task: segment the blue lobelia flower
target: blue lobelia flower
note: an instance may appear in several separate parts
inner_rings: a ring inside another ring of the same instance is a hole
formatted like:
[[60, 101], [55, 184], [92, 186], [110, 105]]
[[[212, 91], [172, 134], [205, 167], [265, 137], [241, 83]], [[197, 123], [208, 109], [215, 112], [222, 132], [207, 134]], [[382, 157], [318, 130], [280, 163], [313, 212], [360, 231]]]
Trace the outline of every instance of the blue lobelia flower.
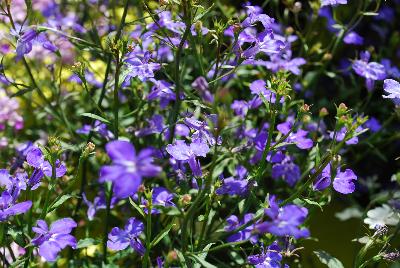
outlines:
[[112, 161], [112, 165], [106, 165], [101, 168], [99, 180], [102, 182], [107, 181], [112, 181], [114, 184], [114, 192], [116, 197], [121, 198], [125, 198], [132, 195], [137, 192], [139, 186], [142, 182], [142, 177], [153, 177], [158, 175], [161, 170], [160, 167], [153, 164], [153, 149], [144, 149], [137, 154], [133, 145], [127, 141], [116, 140], [106, 144], [106, 151]]
[[13, 196], [6, 190], [1, 194], [0, 199], [0, 222], [6, 221], [9, 217], [25, 213], [26, 212], [30, 209], [32, 205], [32, 201], [27, 201], [19, 203], [15, 203], [16, 198]]
[[333, 6], [339, 5], [342, 4], [347, 4], [347, 0], [321, 0], [321, 7], [330, 5]]
[[372, 90], [374, 86], [374, 81], [378, 80], [382, 80], [386, 78], [386, 72], [385, 68], [382, 64], [375, 62], [369, 62], [370, 57], [370, 53], [367, 51], [360, 53], [360, 59], [354, 61], [352, 66], [354, 71], [359, 75], [365, 78], [366, 78], [366, 86], [368, 90]]
[[143, 233], [144, 227], [142, 222], [133, 217], [127, 220], [128, 221], [123, 230], [115, 226], [108, 235], [107, 247], [113, 250], [119, 251], [120, 250], [126, 249], [129, 245], [136, 251], [141, 255], [144, 255], [145, 248], [141, 241], [138, 237]]
[[[258, 239], [258, 234], [253, 232], [255, 225], [255, 223], [249, 226], [248, 226], [244, 229], [228, 237], [227, 240], [229, 242], [238, 242], [242, 241], [247, 240], [254, 244], [257, 243]], [[227, 224], [224, 229], [225, 231], [229, 232], [233, 232], [242, 225], [246, 224], [254, 218], [254, 214], [250, 213], [246, 213], [248, 214], [245, 214], [242, 220], [239, 220], [237, 216], [233, 215], [229, 216], [227, 219]]]
[[248, 263], [255, 266], [257, 268], [281, 268], [281, 262], [282, 258], [281, 249], [276, 241], [272, 243], [272, 244], [265, 248], [263, 246], [262, 251], [260, 254], [253, 255], [249, 255], [247, 259]]
[[265, 233], [270, 233], [277, 236], [292, 236], [297, 239], [307, 237], [310, 235], [308, 228], [300, 227], [301, 224], [303, 224], [308, 214], [308, 210], [306, 208], [291, 204], [279, 207], [277, 202], [275, 196], [271, 196], [269, 203], [271, 208], [265, 209], [265, 214], [271, 219], [268, 221], [262, 222], [255, 227], [258, 232]]
[[167, 145], [166, 150], [175, 160], [188, 162], [189, 165], [192, 171], [194, 176], [201, 177], [202, 173], [200, 163], [196, 157], [205, 157], [207, 153], [208, 153], [210, 149], [206, 143], [199, 141], [193, 142], [189, 145], [184, 142], [186, 141], [181, 140], [177, 140], [174, 145], [171, 144]]
[[393, 100], [396, 105], [400, 105], [400, 83], [392, 79], [385, 79], [384, 82], [384, 91], [389, 95], [383, 95], [383, 98], [389, 98]]
[[63, 218], [52, 223], [49, 230], [47, 223], [43, 220], [37, 220], [37, 227], [33, 227], [32, 230], [37, 234], [32, 240], [32, 244], [39, 247], [39, 255], [43, 257], [47, 261], [51, 262], [55, 261], [59, 252], [66, 247], [70, 246], [75, 249], [77, 244], [75, 237], [70, 234], [73, 228], [77, 227], [76, 223], [73, 219], [69, 218]]
[[[357, 177], [353, 171], [347, 168], [343, 173], [339, 167], [336, 172], [336, 176], [333, 180], [333, 188], [338, 192], [344, 194], [349, 194], [355, 191], [355, 187], [354, 180], [357, 180]], [[313, 189], [317, 191], [321, 191], [330, 186], [331, 182], [331, 166], [329, 163], [324, 169], [317, 179], [313, 184]]]

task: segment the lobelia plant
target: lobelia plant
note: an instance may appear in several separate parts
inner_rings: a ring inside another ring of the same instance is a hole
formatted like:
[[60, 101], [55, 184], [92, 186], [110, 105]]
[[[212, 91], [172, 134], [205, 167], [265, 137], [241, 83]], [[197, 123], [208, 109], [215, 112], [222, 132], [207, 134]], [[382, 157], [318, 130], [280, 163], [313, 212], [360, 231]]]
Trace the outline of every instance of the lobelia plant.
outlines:
[[397, 267], [400, 263], [400, 175], [398, 162], [400, 105], [398, 8], [399, 1], [358, 0], [263, 1], [189, 0], [131, 1], [3, 0], [0, 4], [0, 267], [196, 267]]

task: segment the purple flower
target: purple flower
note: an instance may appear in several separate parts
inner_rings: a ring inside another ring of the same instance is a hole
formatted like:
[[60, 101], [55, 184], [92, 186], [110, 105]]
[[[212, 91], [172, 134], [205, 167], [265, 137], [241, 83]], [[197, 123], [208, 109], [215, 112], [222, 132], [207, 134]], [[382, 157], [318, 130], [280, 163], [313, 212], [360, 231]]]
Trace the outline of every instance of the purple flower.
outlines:
[[354, 61], [352, 66], [354, 71], [359, 75], [365, 78], [366, 78], [366, 86], [368, 90], [372, 90], [374, 85], [374, 81], [378, 80], [382, 80], [385, 79], [386, 75], [386, 71], [384, 66], [383, 65], [376, 62], [369, 62], [370, 57], [370, 53], [367, 51], [360, 53], [361, 58], [359, 59], [361, 60], [356, 60]]
[[76, 223], [73, 219], [69, 218], [63, 218], [52, 223], [49, 230], [47, 223], [43, 220], [37, 220], [37, 227], [33, 227], [32, 229], [36, 234], [35, 238], [32, 239], [32, 244], [39, 247], [39, 254], [47, 261], [51, 262], [55, 261], [59, 252], [66, 247], [70, 246], [75, 249], [77, 244], [76, 239], [70, 234], [73, 228], [77, 227]]
[[146, 51], [143, 57], [140, 57], [136, 56], [132, 58], [128, 58], [126, 61], [127, 63], [127, 69], [129, 72], [125, 78], [125, 82], [128, 82], [131, 78], [136, 77], [140, 79], [140, 81], [146, 81], [150, 78], [154, 78], [154, 72], [160, 69], [161, 65], [157, 63], [154, 63], [150, 62], [151, 56], [150, 52]]
[[149, 80], [154, 83], [150, 93], [148, 94], [147, 98], [148, 100], [152, 100], [159, 99], [160, 101], [160, 105], [162, 109], [166, 107], [171, 101], [175, 101], [176, 97], [175, 93], [172, 89], [172, 84], [169, 83], [163, 80], [159, 80], [151, 79]]
[[339, 5], [342, 4], [347, 4], [347, 0], [321, 0], [321, 7], [330, 5], [333, 6]]
[[145, 249], [142, 243], [138, 237], [143, 233], [144, 227], [143, 223], [132, 216], [128, 221], [123, 230], [115, 226], [111, 231], [108, 236], [107, 247], [113, 250], [119, 251], [124, 249], [128, 247], [129, 245], [136, 251], [141, 255], [144, 255]]
[[[104, 193], [104, 191], [101, 191], [99, 195], [94, 198], [93, 202], [89, 201], [86, 196], [83, 192], [82, 197], [84, 202], [88, 207], [87, 216], [90, 222], [91, 221], [93, 220], [96, 213], [101, 209], [106, 209], [106, 201]], [[116, 204], [118, 200], [113, 196], [111, 200], [110, 207], [111, 208], [113, 208], [115, 204]]]
[[[27, 158], [26, 159], [29, 165], [33, 167], [38, 170], [42, 171], [45, 176], [49, 177], [53, 176], [52, 175], [52, 167], [50, 163], [46, 160], [45, 159], [43, 154], [41, 150], [37, 147], [32, 147], [27, 154]], [[55, 164], [56, 165], [55, 172], [55, 177], [58, 178], [64, 176], [66, 172], [66, 168], [64, 164], [62, 164], [58, 159]]]
[[106, 151], [112, 161], [112, 165], [103, 166], [100, 171], [100, 176], [99, 180], [102, 182], [107, 181], [112, 181], [114, 184], [114, 192], [117, 198], [125, 198], [132, 195], [137, 192], [139, 186], [142, 182], [142, 177], [153, 177], [158, 175], [161, 170], [161, 168], [153, 164], [153, 149], [144, 149], [137, 154], [133, 145], [127, 141], [116, 140], [106, 144]]
[[[173, 202], [174, 194], [171, 194], [166, 188], [162, 187], [154, 187], [152, 193], [152, 205], [156, 207], [159, 206], [165, 207], [176, 206]], [[151, 211], [151, 214], [159, 214], [160, 212], [158, 209], [153, 207]], [[146, 207], [144, 210], [146, 214], [148, 213], [147, 204], [147, 200], [143, 200], [142, 204]]]
[[[333, 181], [333, 188], [338, 192], [344, 194], [349, 194], [354, 192], [355, 188], [354, 180], [357, 180], [357, 177], [353, 171], [347, 168], [343, 173], [339, 167], [336, 171], [336, 175]], [[330, 186], [331, 182], [331, 166], [329, 163], [324, 169], [315, 182], [314, 181], [313, 188], [314, 190], [321, 191]]]
[[275, 179], [281, 178], [285, 180], [288, 184], [290, 186], [294, 186], [301, 176], [301, 172], [299, 166], [297, 165], [293, 162], [291, 157], [287, 156], [286, 156], [284, 160], [280, 163], [274, 164], [272, 168], [272, 178]]
[[[244, 229], [232, 235], [227, 238], [227, 242], [238, 242], [246, 240], [250, 240], [250, 242], [254, 244], [256, 243], [258, 239], [258, 235], [254, 233], [253, 232], [255, 224], [252, 224]], [[243, 220], [239, 221], [238, 217], [234, 215], [229, 216], [227, 219], [227, 224], [224, 229], [227, 232], [233, 232], [242, 225], [246, 224], [254, 218], [254, 214], [250, 213], [244, 215]]]
[[[217, 137], [217, 141], [214, 137], [210, 132], [210, 128], [207, 123], [199, 120], [197, 120], [193, 117], [187, 117], [184, 119], [184, 123], [190, 128], [194, 130], [195, 130], [191, 138], [193, 142], [196, 142], [205, 143], [211, 146], [214, 146], [216, 142], [219, 146], [220, 145], [222, 141], [221, 137]], [[208, 117], [213, 124], [216, 125], [216, 116], [214, 115], [209, 115]]]
[[398, 106], [400, 103], [400, 83], [392, 79], [385, 79], [384, 82], [384, 91], [389, 95], [383, 95], [383, 98], [388, 98], [392, 99]]
[[359, 126], [360, 127], [357, 127], [353, 136], [352, 137], [346, 136], [348, 134], [347, 131], [346, 127], [342, 127], [339, 131], [336, 132], [336, 136], [335, 138], [334, 132], [330, 132], [329, 136], [330, 136], [331, 139], [336, 139], [336, 141], [342, 141], [346, 138], [345, 143], [348, 145], [353, 145], [358, 143], [359, 139], [357, 134], [363, 131], [364, 130], [363, 127]]
[[57, 47], [52, 44], [46, 37], [45, 33], [41, 33], [37, 32], [34, 28], [20, 25], [16, 25], [17, 29], [19, 28], [18, 32], [13, 30], [12, 30], [11, 34], [17, 37], [17, 43], [16, 48], [17, 58], [20, 58], [26, 54], [31, 53], [33, 45], [35, 43], [41, 44], [43, 48], [48, 50], [52, 52], [57, 52]]
[[15, 203], [15, 197], [11, 195], [8, 191], [3, 191], [3, 192], [0, 197], [0, 222], [6, 221], [9, 217], [16, 215], [22, 214], [26, 212], [30, 209], [32, 205], [32, 201], [27, 201], [19, 203]]
[[244, 179], [247, 174], [247, 170], [243, 166], [239, 166], [237, 167], [236, 168], [236, 177], [222, 178], [221, 183], [222, 181], [222, 185], [220, 188], [216, 189], [215, 193], [218, 195], [228, 194], [231, 195], [238, 195], [242, 196], [246, 194], [247, 194], [249, 187], [249, 181]]
[[109, 130], [108, 131], [107, 125], [98, 120], [97, 119], [94, 123], [93, 127], [90, 125], [83, 125], [83, 127], [77, 130], [76, 133], [84, 135], [88, 135], [91, 131], [98, 133], [101, 136], [108, 140], [113, 139], [114, 137], [113, 133]]
[[347, 33], [343, 40], [345, 44], [346, 43], [347, 44], [362, 45], [364, 41], [363, 37], [362, 37], [358, 34], [357, 33], [352, 31], [352, 32]]
[[188, 146], [183, 140], [177, 140], [175, 145], [170, 144], [166, 146], [166, 150], [175, 160], [182, 161], [187, 161], [192, 171], [194, 176], [201, 177], [202, 173], [200, 163], [196, 158], [196, 157], [200, 156], [205, 158], [210, 149], [207, 144], [199, 141], [193, 142]]
[[282, 267], [280, 262], [282, 261], [281, 249], [276, 241], [266, 248], [262, 247], [262, 253], [260, 254], [252, 255], [248, 256], [247, 260], [249, 264], [253, 265], [257, 268], [280, 268]]
[[365, 127], [369, 129], [370, 131], [374, 133], [379, 131], [380, 130], [382, 126], [378, 120], [374, 117], [372, 117], [367, 121], [365, 123]]
[[[287, 136], [286, 142], [291, 143], [295, 143], [298, 148], [303, 149], [309, 149], [314, 146], [313, 145], [313, 141], [305, 136], [309, 133], [307, 131], [300, 129], [296, 132], [291, 132], [288, 137]], [[287, 135], [291, 129], [292, 127], [292, 123], [290, 122], [283, 122], [285, 123], [278, 124], [277, 127], [278, 131], [282, 133], [283, 135]]]
[[201, 77], [196, 78], [192, 84], [191, 85], [193, 88], [197, 90], [202, 98], [205, 102], [213, 103], [214, 101], [214, 97], [210, 91], [209, 90], [209, 85], [207, 81], [204, 77], [200, 76]]
[[301, 224], [303, 224], [308, 214], [308, 210], [306, 208], [291, 204], [279, 208], [278, 204], [275, 200], [275, 196], [270, 197], [270, 208], [265, 209], [265, 213], [271, 220], [258, 224], [255, 229], [262, 233], [270, 233], [277, 236], [292, 236], [297, 239], [307, 237], [310, 235], [309, 230], [305, 228], [300, 227]]

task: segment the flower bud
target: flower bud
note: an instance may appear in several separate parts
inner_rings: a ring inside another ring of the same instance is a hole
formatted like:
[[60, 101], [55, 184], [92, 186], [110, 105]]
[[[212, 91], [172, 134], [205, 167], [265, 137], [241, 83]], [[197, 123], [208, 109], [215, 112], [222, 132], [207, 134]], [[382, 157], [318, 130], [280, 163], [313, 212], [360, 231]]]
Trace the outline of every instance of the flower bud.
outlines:
[[344, 115], [347, 111], [348, 110], [347, 106], [343, 103], [340, 103], [339, 107], [338, 105], [337, 114], [339, 116]]
[[196, 22], [194, 28], [195, 26], [195, 29], [197, 33], [201, 33], [202, 31], [203, 25], [201, 21], [200, 20]]
[[144, 185], [145, 184], [140, 184], [138, 188], [138, 192], [143, 193], [144, 193], [146, 189]]
[[170, 4], [169, 0], [160, 0], [159, 2], [160, 6], [162, 6]]
[[285, 30], [285, 34], [287, 35], [289, 35], [293, 34], [294, 30], [293, 27], [289, 27], [291, 26], [287, 27]]
[[181, 201], [183, 205], [188, 205], [191, 201], [192, 198], [190, 194], [186, 194], [181, 197]]
[[173, 250], [169, 252], [168, 253], [166, 258], [167, 262], [171, 263], [177, 260], [178, 259], [178, 255], [176, 251], [174, 250]]
[[332, 59], [332, 54], [330, 53], [325, 53], [322, 59], [324, 61], [328, 61]]
[[319, 117], [324, 117], [328, 115], [329, 113], [327, 109], [327, 108], [324, 107], [320, 109], [319, 113]]
[[299, 13], [301, 11], [302, 7], [302, 6], [301, 2], [297, 1], [296, 1], [293, 6], [292, 11], [294, 13]]
[[310, 108], [311, 107], [307, 104], [303, 104], [300, 109], [301, 114], [302, 113], [306, 113], [309, 112]]
[[88, 157], [90, 153], [92, 153], [95, 149], [95, 144], [91, 143], [93, 142], [88, 142], [83, 151], [83, 155], [84, 157]]

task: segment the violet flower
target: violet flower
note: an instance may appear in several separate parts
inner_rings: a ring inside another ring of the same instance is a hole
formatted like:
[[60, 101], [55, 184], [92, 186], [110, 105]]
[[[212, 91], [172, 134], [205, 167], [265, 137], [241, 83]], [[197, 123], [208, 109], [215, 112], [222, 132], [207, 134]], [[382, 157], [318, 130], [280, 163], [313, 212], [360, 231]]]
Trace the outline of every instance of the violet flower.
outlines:
[[[295, 143], [298, 148], [303, 149], [309, 149], [313, 147], [313, 141], [305, 136], [309, 133], [307, 131], [300, 129], [296, 132], [292, 132], [290, 133], [285, 141], [289, 143]], [[285, 123], [278, 124], [277, 127], [278, 131], [284, 135], [287, 135], [290, 131], [292, 127], [292, 123], [290, 122], [283, 122]]]
[[344, 4], [347, 4], [347, 0], [321, 0], [321, 7], [330, 5], [333, 6]]
[[15, 203], [15, 197], [14, 197], [7, 191], [3, 191], [3, 192], [0, 197], [0, 222], [4, 222], [4, 221], [8, 220], [9, 217], [25, 213], [26, 212], [30, 209], [32, 205], [32, 201], [27, 201], [19, 203]]
[[192, 171], [194, 176], [201, 177], [202, 173], [200, 163], [196, 158], [200, 156], [205, 158], [210, 149], [207, 144], [199, 141], [193, 142], [188, 146], [183, 140], [177, 140], [174, 145], [171, 144], [167, 145], [166, 150], [175, 160], [188, 162], [189, 165]]
[[222, 181], [222, 186], [217, 189], [216, 189], [215, 193], [218, 195], [228, 194], [229, 195], [236, 195], [243, 196], [248, 193], [248, 190], [250, 185], [249, 181], [245, 179], [245, 178], [247, 174], [247, 169], [242, 166], [237, 166], [236, 169], [236, 173], [234, 177], [222, 178], [221, 183]]
[[354, 61], [352, 66], [354, 71], [359, 75], [365, 78], [366, 78], [366, 86], [368, 90], [372, 90], [374, 86], [374, 81], [378, 80], [382, 80], [386, 78], [386, 71], [384, 66], [383, 65], [376, 62], [369, 62], [370, 57], [370, 53], [367, 51], [360, 53], [360, 59]]
[[362, 45], [364, 41], [363, 37], [362, 37], [358, 34], [356, 32], [352, 31], [345, 35], [344, 40], [343, 38], [344, 43], [349, 44], [358, 45]]
[[111, 181], [114, 183], [114, 192], [116, 197], [121, 198], [125, 198], [132, 195], [137, 192], [139, 186], [142, 182], [142, 177], [153, 177], [158, 175], [161, 170], [161, 168], [153, 164], [153, 149], [144, 149], [137, 154], [133, 145], [127, 141], [115, 140], [117, 141], [112, 141], [106, 144], [106, 149], [107, 153], [112, 160], [112, 164], [103, 166], [100, 171], [100, 182]]
[[262, 233], [270, 233], [277, 236], [292, 236], [297, 239], [307, 237], [310, 235], [309, 230], [306, 228], [300, 227], [304, 222], [308, 214], [308, 210], [306, 208], [291, 204], [279, 208], [278, 204], [275, 199], [275, 196], [272, 196], [269, 203], [271, 208], [265, 209], [265, 213], [271, 220], [258, 224], [255, 229]]
[[[257, 234], [253, 232], [255, 224], [251, 224], [253, 225], [248, 226], [244, 229], [236, 233], [231, 235], [227, 238], [227, 242], [238, 242], [242, 241], [247, 240], [254, 244], [257, 243], [258, 239], [258, 235]], [[234, 232], [236, 229], [252, 220], [254, 218], [254, 214], [250, 213], [248, 213], [244, 215], [243, 220], [239, 220], [237, 216], [233, 215], [229, 216], [227, 219], [227, 224], [224, 229], [227, 232]]]
[[125, 79], [125, 82], [129, 81], [131, 78], [136, 77], [142, 82], [154, 77], [154, 72], [160, 69], [161, 65], [157, 63], [154, 63], [150, 62], [151, 56], [150, 52], [146, 51], [143, 57], [138, 57], [138, 56], [131, 58], [126, 59], [128, 73]]
[[[101, 209], [106, 209], [106, 201], [104, 193], [104, 191], [101, 191], [99, 195], [94, 198], [93, 202], [89, 201], [86, 196], [83, 192], [82, 196], [84, 203], [88, 206], [87, 215], [89, 222], [93, 220], [96, 213]], [[110, 208], [112, 209], [117, 202], [119, 200], [114, 196], [112, 196], [110, 204]]]
[[400, 105], [400, 83], [392, 79], [385, 79], [384, 82], [384, 91], [389, 95], [383, 95], [383, 98], [388, 98], [393, 100], [396, 105]]
[[31, 240], [32, 244], [39, 247], [39, 255], [43, 257], [47, 261], [51, 262], [55, 261], [59, 252], [66, 247], [71, 246], [74, 250], [77, 245], [76, 239], [70, 234], [73, 228], [77, 227], [76, 223], [73, 219], [69, 218], [63, 218], [52, 223], [49, 230], [47, 223], [43, 220], [37, 220], [37, 227], [33, 227], [32, 229], [37, 235]]
[[133, 217], [127, 220], [128, 221], [123, 230], [115, 226], [108, 235], [107, 247], [113, 250], [119, 251], [125, 249], [130, 246], [141, 255], [143, 256], [145, 252], [145, 248], [141, 241], [138, 237], [143, 233], [144, 227], [142, 222]]
[[272, 173], [271, 175], [273, 179], [276, 179], [281, 178], [287, 182], [289, 186], [294, 186], [297, 182], [300, 179], [301, 175], [300, 167], [294, 163], [292, 157], [288, 156], [286, 156], [282, 162], [274, 164], [272, 168]]
[[[45, 175], [48, 177], [52, 177], [52, 167], [49, 161], [45, 160], [44, 156], [41, 150], [37, 147], [33, 147], [27, 154], [27, 158], [26, 159], [29, 165], [40, 171]], [[67, 170], [66, 169], [65, 165], [58, 160], [57, 160], [55, 164], [56, 165], [55, 172], [55, 177], [58, 178], [64, 176]]]
[[[333, 181], [333, 188], [338, 192], [344, 194], [349, 194], [355, 192], [355, 185], [353, 181], [357, 180], [357, 176], [355, 174], [351, 169], [346, 169], [343, 173], [339, 167], [336, 171], [336, 175]], [[321, 191], [325, 189], [330, 186], [331, 182], [331, 166], [330, 164], [326, 166], [313, 184], [313, 189], [317, 191]]]
[[282, 258], [281, 249], [278, 244], [276, 240], [275, 242], [274, 242], [266, 248], [262, 247], [262, 252], [259, 254], [253, 255], [249, 255], [247, 258], [248, 263], [255, 266], [255, 268], [282, 268], [281, 264]]
[[[166, 188], [162, 187], [154, 187], [152, 191], [152, 203], [153, 207], [151, 211], [151, 214], [159, 214], [160, 212], [161, 211], [157, 209], [157, 206], [166, 207], [176, 206], [173, 202], [174, 194], [171, 194]], [[142, 203], [145, 207], [144, 211], [147, 215], [148, 212], [147, 205], [147, 200], [143, 200]]]
[[213, 94], [209, 91], [209, 85], [207, 81], [204, 77], [200, 76], [201, 77], [196, 78], [191, 85], [194, 89], [196, 89], [202, 98], [205, 102], [212, 103], [214, 102], [214, 98]]

